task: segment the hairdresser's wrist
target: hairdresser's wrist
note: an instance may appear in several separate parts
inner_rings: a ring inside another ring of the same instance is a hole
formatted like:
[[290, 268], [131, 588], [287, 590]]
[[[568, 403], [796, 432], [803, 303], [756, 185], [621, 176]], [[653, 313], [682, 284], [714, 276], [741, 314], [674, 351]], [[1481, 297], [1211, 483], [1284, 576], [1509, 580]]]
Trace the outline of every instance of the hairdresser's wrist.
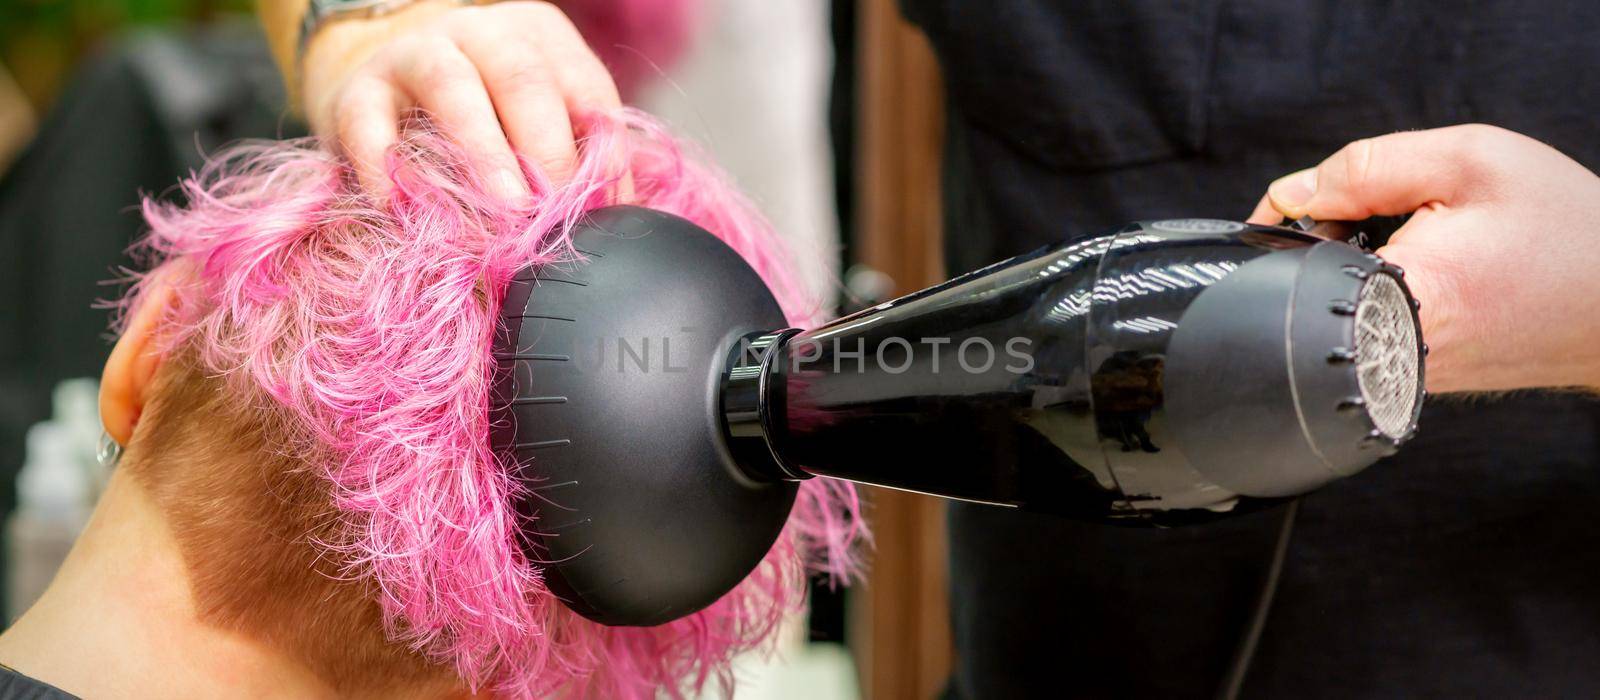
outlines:
[[457, 0], [417, 0], [407, 5], [377, 16], [345, 18], [325, 23], [304, 41], [304, 49], [292, 70], [298, 70], [298, 75], [286, 75], [288, 83], [297, 96], [303, 113], [314, 119], [320, 113], [324, 113], [319, 102], [330, 99], [355, 70], [382, 48], [398, 37], [437, 18], [445, 13], [462, 6]]
[[1590, 383], [1597, 375], [1593, 368], [1563, 361], [1530, 343], [1509, 342], [1507, 335], [1518, 331], [1518, 319], [1502, 318], [1494, 298], [1507, 294], [1504, 288], [1495, 288], [1450, 259], [1431, 255], [1428, 249], [1394, 245], [1378, 251], [1388, 261], [1402, 268], [1413, 296], [1418, 300], [1424, 340], [1429, 350], [1426, 360], [1426, 387], [1431, 394], [1443, 394], [1510, 390], [1535, 387], [1569, 387]]

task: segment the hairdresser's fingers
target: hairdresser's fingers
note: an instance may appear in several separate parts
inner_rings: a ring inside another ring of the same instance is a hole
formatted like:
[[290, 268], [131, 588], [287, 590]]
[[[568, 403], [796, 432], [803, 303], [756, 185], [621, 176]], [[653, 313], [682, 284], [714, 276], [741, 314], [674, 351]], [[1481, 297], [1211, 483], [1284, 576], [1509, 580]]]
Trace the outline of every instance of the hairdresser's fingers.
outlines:
[[358, 75], [341, 92], [333, 109], [334, 129], [338, 142], [355, 169], [359, 180], [368, 192], [386, 194], [392, 187], [386, 172], [387, 150], [398, 141], [397, 123], [403, 107], [400, 94], [387, 82], [374, 76]]
[[[1269, 196], [1263, 196], [1257, 205], [1247, 223], [1270, 226], [1286, 226], [1297, 227], [1284, 220], [1284, 215], [1276, 210]], [[1304, 232], [1309, 235], [1332, 240], [1345, 240], [1354, 232], [1341, 227], [1314, 226]]]
[[[558, 73], [570, 112], [574, 115], [574, 132], [580, 138], [584, 137], [587, 125], [598, 119], [608, 119], [623, 107], [618, 89], [610, 73], [574, 28], [566, 41], [553, 44], [547, 50], [554, 63], [562, 68]], [[621, 203], [633, 203], [636, 194], [635, 183], [627, 162], [628, 145], [619, 138], [611, 147], [610, 162], [620, 172], [615, 190], [616, 200]]]
[[622, 105], [619, 92], [610, 73], [569, 19], [557, 9], [548, 5], [535, 5], [528, 10], [551, 15], [545, 24], [550, 30], [542, 44], [541, 49], [553, 71], [568, 109], [573, 114], [584, 114], [592, 112], [609, 112], [619, 109]]
[[630, 169], [626, 169], [626, 164], [624, 164], [624, 169], [617, 183], [615, 194], [615, 202], [619, 204], [632, 204], [636, 203], [636, 193], [635, 183]]
[[1476, 124], [1432, 130], [1396, 133], [1357, 141], [1344, 147], [1316, 167], [1288, 175], [1272, 183], [1268, 192], [1275, 210], [1293, 219], [1308, 215], [1316, 219], [1357, 220], [1376, 215], [1406, 214], [1432, 202], [1449, 206], [1459, 203], [1478, 183], [1492, 154], [1499, 130]]
[[553, 184], [562, 184], [571, 178], [576, 158], [576, 149], [572, 124], [558, 84], [544, 56], [539, 51], [510, 49], [505, 44], [506, 37], [493, 28], [479, 26], [458, 39], [461, 50], [475, 63], [490, 97], [502, 128], [515, 152], [532, 160]]
[[[587, 135], [586, 131], [595, 121], [612, 118], [622, 107], [619, 92], [608, 70], [575, 30], [563, 34], [566, 40], [552, 42], [544, 48], [552, 64], [558, 67], [557, 74], [572, 120], [575, 135], [581, 139]], [[610, 145], [611, 153], [606, 154], [610, 166], [618, 172], [616, 191], [617, 202], [631, 203], [636, 195], [631, 172], [627, 168], [627, 145], [619, 138]]]
[[1248, 219], [1247, 223], [1263, 225], [1276, 225], [1282, 221], [1283, 215], [1275, 209], [1269, 196], [1263, 195]]
[[469, 165], [493, 193], [509, 201], [520, 202], [529, 196], [528, 186], [505, 134], [481, 75], [470, 59], [449, 38], [432, 37], [420, 40], [426, 45], [400, 49], [394, 70], [396, 80], [414, 101], [434, 118], [442, 131], [458, 143], [465, 152]]

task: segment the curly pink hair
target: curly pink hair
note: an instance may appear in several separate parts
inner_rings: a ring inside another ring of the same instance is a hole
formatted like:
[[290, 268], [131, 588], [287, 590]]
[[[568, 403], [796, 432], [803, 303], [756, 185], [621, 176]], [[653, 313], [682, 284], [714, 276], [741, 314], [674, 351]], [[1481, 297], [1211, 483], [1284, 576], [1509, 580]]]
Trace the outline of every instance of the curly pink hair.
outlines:
[[584, 212], [613, 202], [627, 172], [635, 203], [684, 216], [718, 235], [762, 275], [796, 325], [814, 321], [817, 308], [802, 297], [778, 238], [719, 173], [695, 160], [662, 126], [639, 112], [589, 116], [574, 179], [556, 187], [525, 165], [536, 196], [517, 207], [491, 196], [450, 143], [417, 120], [387, 162], [394, 191], [381, 199], [360, 191], [342, 160], [310, 141], [236, 145], [181, 185], [184, 205], [146, 200], [143, 210], [151, 231], [141, 247], [156, 263], [122, 302], [136, 306], [146, 283], [172, 265], [187, 270], [164, 317], [165, 348], [190, 348], [202, 368], [242, 396], [265, 396], [305, 437], [295, 451], [326, 484], [337, 519], [336, 535], [312, 543], [376, 595], [389, 638], [453, 669], [471, 687], [525, 698], [564, 693], [609, 697], [648, 697], [697, 691], [711, 679], [731, 689], [730, 656], [771, 642], [781, 617], [802, 605], [807, 572], [846, 579], [857, 566], [852, 547], [864, 536], [855, 491], [847, 484], [816, 480], [805, 483], [786, 530], [759, 568], [738, 587], [702, 612], [655, 628], [610, 628], [586, 621], [562, 607], [517, 545], [516, 484], [488, 446], [491, 348], [501, 291], [519, 267], [573, 256], [567, 229]]

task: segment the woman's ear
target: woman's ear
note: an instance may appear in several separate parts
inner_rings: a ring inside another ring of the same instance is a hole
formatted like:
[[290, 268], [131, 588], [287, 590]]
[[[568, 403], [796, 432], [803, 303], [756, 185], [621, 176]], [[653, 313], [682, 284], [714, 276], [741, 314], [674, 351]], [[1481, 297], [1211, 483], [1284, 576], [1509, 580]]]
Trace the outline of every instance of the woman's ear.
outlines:
[[146, 402], [147, 394], [161, 360], [159, 346], [154, 342], [160, 331], [160, 321], [175, 298], [170, 275], [148, 278], [148, 285], [105, 365], [100, 386], [99, 404], [102, 424], [110, 437], [123, 446], [128, 445]]

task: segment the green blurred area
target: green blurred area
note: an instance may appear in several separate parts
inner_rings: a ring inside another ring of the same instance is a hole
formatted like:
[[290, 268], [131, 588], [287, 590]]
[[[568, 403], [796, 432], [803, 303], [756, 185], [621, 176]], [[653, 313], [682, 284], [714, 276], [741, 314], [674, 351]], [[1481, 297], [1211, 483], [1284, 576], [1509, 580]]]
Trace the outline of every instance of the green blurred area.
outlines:
[[126, 28], [151, 25], [208, 23], [250, 13], [253, 2], [247, 0], [0, 0], [0, 60], [36, 111], [43, 112], [54, 99], [78, 62], [107, 38]]

